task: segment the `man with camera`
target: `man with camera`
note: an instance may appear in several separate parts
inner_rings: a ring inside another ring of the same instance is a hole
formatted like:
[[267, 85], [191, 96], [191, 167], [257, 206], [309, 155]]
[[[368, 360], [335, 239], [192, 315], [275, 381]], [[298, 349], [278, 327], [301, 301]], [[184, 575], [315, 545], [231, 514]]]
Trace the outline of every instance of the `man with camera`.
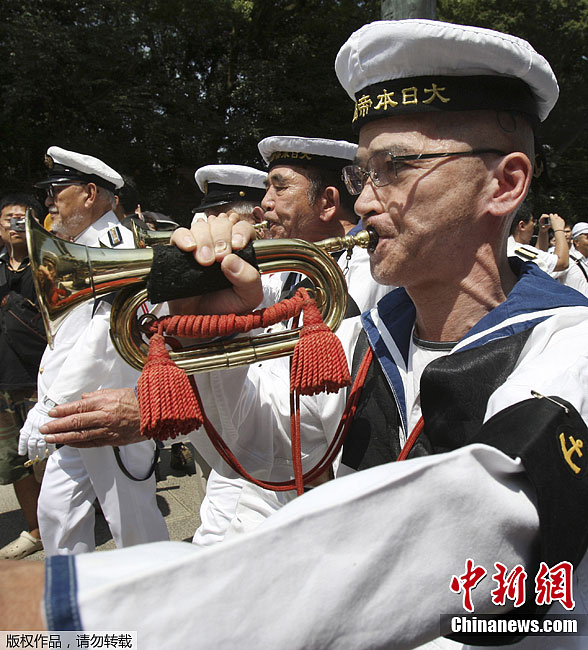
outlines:
[[37, 399], [37, 374], [41, 357], [46, 345], [45, 333], [37, 303], [26, 243], [24, 219], [26, 210], [30, 209], [34, 218], [38, 221], [41, 215], [41, 206], [33, 197], [25, 194], [15, 193], [3, 197], [0, 201], [0, 234], [4, 247], [0, 256], [0, 484], [13, 484], [17, 499], [26, 521], [27, 529], [22, 531], [18, 538], [0, 549], [0, 559], [21, 559], [41, 549], [42, 545], [37, 518], [37, 504], [40, 486], [33, 468], [26, 466], [27, 456], [18, 454], [18, 436], [29, 409], [33, 407]]
[[[569, 261], [569, 248], [564, 230], [565, 222], [563, 218], [556, 214], [543, 214], [536, 222], [528, 205], [523, 203], [511, 225], [510, 234], [507, 244], [507, 253], [508, 257], [515, 256], [525, 261], [530, 261], [536, 264], [544, 271], [555, 277], [567, 270]], [[548, 252], [548, 233], [551, 228], [553, 229], [555, 246], [553, 252]], [[536, 247], [531, 245], [536, 225], [538, 225], [539, 230]]]

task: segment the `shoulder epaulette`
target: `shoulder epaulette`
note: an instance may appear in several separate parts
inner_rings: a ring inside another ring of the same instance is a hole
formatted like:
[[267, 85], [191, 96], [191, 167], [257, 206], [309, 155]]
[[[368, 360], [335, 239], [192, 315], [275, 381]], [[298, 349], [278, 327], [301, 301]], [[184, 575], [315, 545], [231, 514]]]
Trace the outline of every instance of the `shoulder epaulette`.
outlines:
[[537, 258], [538, 254], [532, 251], [522, 247], [520, 247], [515, 250], [515, 254], [520, 257], [521, 257], [530, 261], [534, 261]]
[[112, 226], [108, 231], [108, 238], [110, 243], [113, 248], [121, 244], [123, 240], [120, 230], [118, 226]]

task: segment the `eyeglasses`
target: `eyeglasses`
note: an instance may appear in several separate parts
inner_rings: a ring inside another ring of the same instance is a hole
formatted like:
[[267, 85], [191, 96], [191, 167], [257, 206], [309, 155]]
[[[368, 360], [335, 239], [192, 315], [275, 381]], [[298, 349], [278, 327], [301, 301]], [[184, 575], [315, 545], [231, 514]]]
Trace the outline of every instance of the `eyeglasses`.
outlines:
[[426, 153], [395, 156], [390, 152], [383, 151], [375, 154], [368, 160], [365, 169], [357, 165], [348, 165], [343, 168], [341, 177], [350, 195], [359, 195], [369, 178], [376, 187], [381, 187], [391, 184], [398, 178], [398, 169], [404, 161], [415, 161], [419, 160], [444, 158], [458, 156], [473, 156], [485, 154], [507, 155], [503, 151], [495, 149], [481, 149], [457, 152]]
[[55, 183], [48, 186], [47, 191], [48, 196], [54, 199], [60, 192], [67, 187], [75, 185], [85, 185], [85, 183], [80, 181], [75, 181], [73, 182]]

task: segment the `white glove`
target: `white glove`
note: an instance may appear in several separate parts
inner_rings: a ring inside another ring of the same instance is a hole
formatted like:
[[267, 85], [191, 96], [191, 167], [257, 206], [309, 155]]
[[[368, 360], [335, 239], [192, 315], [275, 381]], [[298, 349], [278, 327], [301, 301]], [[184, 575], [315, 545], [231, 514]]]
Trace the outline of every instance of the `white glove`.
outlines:
[[28, 412], [26, 421], [20, 431], [18, 449], [19, 455], [28, 455], [30, 460], [42, 460], [49, 456], [55, 449], [55, 445], [46, 443], [44, 436], [40, 433], [39, 428], [51, 419], [48, 415], [39, 412], [37, 405]]

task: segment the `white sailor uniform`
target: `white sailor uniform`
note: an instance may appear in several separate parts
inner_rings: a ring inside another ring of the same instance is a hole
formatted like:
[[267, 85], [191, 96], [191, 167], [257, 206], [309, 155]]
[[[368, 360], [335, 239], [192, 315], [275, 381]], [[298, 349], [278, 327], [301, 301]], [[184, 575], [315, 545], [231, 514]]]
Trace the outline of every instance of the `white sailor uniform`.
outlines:
[[588, 259], [582, 255], [576, 250], [574, 254], [570, 249], [570, 257], [568, 269], [556, 275], [560, 283], [575, 289], [584, 295], [588, 297]]
[[[122, 473], [111, 447], [84, 449], [62, 446], [49, 456], [38, 503], [38, 519], [46, 555], [89, 552], [95, 549], [94, 527], [95, 511], [92, 503], [97, 498], [118, 547], [169, 539], [167, 528], [156, 502], [154, 475], [143, 481], [133, 481]], [[100, 299], [96, 304], [85, 304], [75, 309], [66, 319], [56, 335], [53, 349], [47, 348], [42, 359], [38, 382], [39, 401], [29, 414], [23, 430], [34, 437], [40, 436], [39, 427], [49, 420], [48, 411], [53, 405], [79, 399], [82, 393], [104, 388], [134, 387], [139, 373], [123, 361], [115, 350], [110, 339], [110, 303]], [[76, 238], [76, 243], [94, 246], [101, 244], [108, 247], [133, 248], [132, 232], [123, 227], [113, 212], [109, 211]], [[149, 473], [153, 462], [155, 445], [152, 440], [121, 447], [120, 456], [123, 464], [133, 477], [144, 479]]]
[[551, 275], [555, 276], [558, 272], [554, 271], [559, 259], [555, 253], [542, 251], [530, 245], [518, 243], [511, 234], [507, 241], [507, 257], [517, 257], [525, 261], [530, 261], [536, 263], [542, 270]]
[[[460, 647], [439, 637], [440, 613], [463, 615], [462, 596], [449, 590], [451, 576], [462, 574], [467, 557], [490, 570], [497, 561], [509, 567], [535, 565], [539, 532], [538, 510], [544, 502], [529, 482], [535, 469], [524, 465], [527, 451], [511, 455], [486, 442], [468, 443], [467, 437], [450, 451], [374, 467], [334, 480], [300, 497], [266, 520], [254, 533], [204, 550], [180, 544], [159, 544], [113, 552], [49, 560], [45, 610], [49, 629], [137, 629], [149, 650], [165, 643], [173, 647], [214, 647], [218, 649], [262, 646], [288, 650], [314, 648], [413, 648], [431, 640], [431, 647]], [[449, 361], [450, 382], [440, 382], [468, 399], [450, 402], [441, 394], [441, 408], [428, 409], [433, 429], [449, 438], [472, 427], [488, 430], [513, 409], [547, 410], [563, 418], [562, 400], [588, 421], [588, 301], [540, 273], [533, 264], [521, 264], [521, 278], [506, 300], [480, 321], [440, 362]], [[289, 453], [289, 405], [263, 392], [280, 377], [251, 368], [198, 376], [198, 384], [211, 419], [238, 453], [249, 470], [264, 478], [284, 480]], [[402, 431], [406, 434], [409, 385], [413, 385], [413, 368], [409, 350], [415, 315], [410, 298], [400, 289], [383, 298], [376, 309], [363, 317], [363, 326], [393, 393]], [[343, 410], [344, 396], [336, 393], [302, 400], [304, 463], [307, 469], [322, 455]], [[515, 648], [581, 648], [588, 626], [580, 616], [578, 636], [526, 637]], [[587, 559], [576, 565], [574, 580], [575, 614], [588, 613]], [[349, 360], [362, 329], [361, 319], [348, 319], [339, 332]], [[497, 614], [488, 586], [473, 591], [475, 614]], [[474, 380], [467, 373], [460, 389], [460, 352], [467, 363], [477, 359], [485, 373]], [[583, 516], [559, 529], [557, 544], [583, 531]], [[563, 457], [548, 453], [549, 475], [566, 466]], [[193, 625], [160, 627], [161, 617], [179, 617]], [[519, 427], [508, 426], [504, 433], [517, 441], [527, 425], [523, 418]], [[165, 578], [168, 598], [161, 600], [158, 585]], [[451, 420], [435, 420], [447, 408]], [[248, 396], [253, 392], [262, 403], [258, 407]], [[554, 400], [532, 398], [531, 390]], [[558, 601], [548, 611], [564, 612]], [[145, 616], [145, 611], [158, 611], [158, 617]], [[297, 616], [288, 615], [294, 600]], [[443, 367], [436, 369], [437, 381], [443, 374]], [[206, 583], [205, 591], [193, 586]]]

